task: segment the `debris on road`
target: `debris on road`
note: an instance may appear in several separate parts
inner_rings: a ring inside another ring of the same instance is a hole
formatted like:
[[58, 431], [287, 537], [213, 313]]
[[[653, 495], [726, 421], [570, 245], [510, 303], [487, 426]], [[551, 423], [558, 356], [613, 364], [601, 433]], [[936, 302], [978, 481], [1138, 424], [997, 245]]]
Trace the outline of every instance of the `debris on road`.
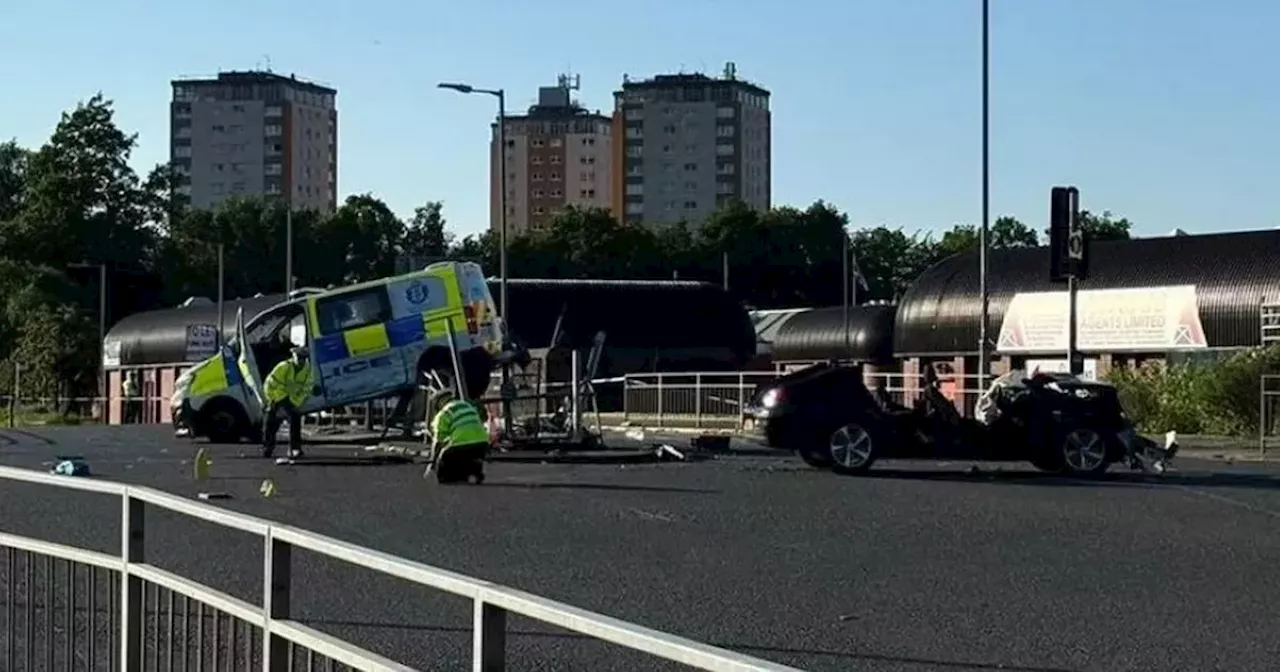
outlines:
[[198, 493], [197, 497], [202, 500], [222, 500], [231, 498], [230, 494], [225, 492], [218, 491], [216, 492], [202, 492]]
[[263, 481], [260, 487], [259, 491], [262, 496], [268, 498], [275, 497], [278, 493], [278, 489], [274, 480], [268, 478]]
[[50, 472], [50, 474], [85, 477], [90, 476], [90, 470], [89, 465], [81, 456], [56, 456], [57, 464]]

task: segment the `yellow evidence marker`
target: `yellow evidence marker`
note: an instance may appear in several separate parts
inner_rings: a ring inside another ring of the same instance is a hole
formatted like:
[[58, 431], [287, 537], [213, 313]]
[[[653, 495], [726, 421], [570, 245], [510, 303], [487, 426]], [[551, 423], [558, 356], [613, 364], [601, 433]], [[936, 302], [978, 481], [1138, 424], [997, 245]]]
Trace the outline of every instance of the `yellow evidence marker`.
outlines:
[[205, 448], [201, 448], [197, 452], [194, 459], [193, 474], [194, 480], [199, 481], [209, 480], [210, 475], [210, 470], [211, 460]]
[[268, 478], [263, 481], [260, 488], [260, 492], [263, 497], [270, 498], [276, 496], [278, 491], [277, 486], [274, 480]]

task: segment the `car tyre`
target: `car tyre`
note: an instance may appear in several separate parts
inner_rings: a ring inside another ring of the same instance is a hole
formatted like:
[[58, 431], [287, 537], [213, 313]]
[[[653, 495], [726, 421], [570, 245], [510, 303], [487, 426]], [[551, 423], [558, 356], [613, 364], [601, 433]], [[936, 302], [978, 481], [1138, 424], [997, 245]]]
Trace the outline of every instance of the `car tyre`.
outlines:
[[837, 473], [851, 475], [864, 473], [868, 471], [879, 455], [879, 447], [873, 432], [868, 425], [857, 422], [849, 422], [831, 432], [828, 439], [828, 453], [830, 457], [832, 470]]
[[1094, 477], [1102, 475], [1110, 466], [1107, 443], [1102, 433], [1089, 427], [1067, 427], [1057, 434], [1057, 457], [1055, 461], [1061, 465], [1061, 471], [1066, 475], [1080, 477]]
[[249, 422], [245, 413], [238, 403], [224, 399], [211, 401], [201, 412], [199, 425], [204, 429], [203, 433], [211, 443], [228, 444], [238, 443], [248, 430]]

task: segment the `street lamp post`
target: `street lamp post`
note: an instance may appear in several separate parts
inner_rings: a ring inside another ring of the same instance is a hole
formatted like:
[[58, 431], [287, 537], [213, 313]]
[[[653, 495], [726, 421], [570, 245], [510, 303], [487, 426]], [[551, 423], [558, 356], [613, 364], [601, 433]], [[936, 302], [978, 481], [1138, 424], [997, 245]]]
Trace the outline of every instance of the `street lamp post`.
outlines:
[[70, 268], [84, 269], [97, 268], [99, 277], [99, 297], [98, 324], [99, 330], [98, 395], [101, 400], [103, 412], [104, 422], [106, 421], [107, 405], [107, 385], [105, 367], [105, 343], [107, 300], [107, 269], [105, 264], [75, 263], [69, 265]]
[[[500, 194], [499, 199], [500, 214], [499, 221], [499, 243], [500, 317], [504, 325], [503, 350], [507, 350], [510, 344], [508, 340], [509, 329], [508, 276], [508, 224], [505, 107], [505, 89], [480, 89], [467, 84], [442, 82], [438, 84], [438, 88], [450, 90], [465, 94], [487, 94], [497, 98], [498, 108], [498, 141]], [[510, 410], [510, 398], [515, 395], [510, 380], [510, 364], [504, 362], [502, 369], [502, 396], [504, 429], [507, 436], [512, 436], [512, 418]]]
[[988, 332], [989, 307], [988, 262], [990, 204], [989, 145], [989, 88], [990, 70], [989, 47], [989, 0], [982, 0], [982, 80], [981, 89], [982, 143], [982, 222], [980, 230], [979, 253], [979, 266], [981, 305], [981, 319], [979, 333], [979, 353], [978, 358], [979, 388], [985, 388], [985, 381], [989, 373]]
[[466, 94], [476, 93], [496, 96], [498, 103], [498, 138], [500, 182], [501, 186], [499, 202], [500, 206], [499, 252], [500, 280], [500, 316], [505, 322], [508, 314], [507, 290], [508, 278], [507, 244], [508, 224], [506, 169], [505, 93], [503, 89], [482, 89], [459, 83], [439, 83], [438, 88], [451, 90]]

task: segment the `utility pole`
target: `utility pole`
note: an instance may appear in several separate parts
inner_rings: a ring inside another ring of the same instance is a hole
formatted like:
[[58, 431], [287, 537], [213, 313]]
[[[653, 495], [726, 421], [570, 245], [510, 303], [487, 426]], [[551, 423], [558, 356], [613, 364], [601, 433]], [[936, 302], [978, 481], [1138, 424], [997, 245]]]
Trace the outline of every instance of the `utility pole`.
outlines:
[[218, 313], [217, 324], [217, 337], [216, 344], [220, 353], [224, 340], [224, 289], [225, 285], [224, 264], [224, 244], [220, 243], [218, 246], [218, 263], [217, 274], [218, 278], [217, 299], [217, 309]]
[[982, 137], [982, 220], [980, 231], [979, 268], [981, 304], [981, 320], [979, 329], [978, 360], [979, 388], [984, 390], [989, 372], [989, 343], [988, 332], [989, 308], [988, 263], [990, 204], [990, 186], [989, 161], [990, 157], [989, 110], [989, 81], [990, 77], [989, 48], [989, 0], [982, 0], [982, 90], [981, 97]]

